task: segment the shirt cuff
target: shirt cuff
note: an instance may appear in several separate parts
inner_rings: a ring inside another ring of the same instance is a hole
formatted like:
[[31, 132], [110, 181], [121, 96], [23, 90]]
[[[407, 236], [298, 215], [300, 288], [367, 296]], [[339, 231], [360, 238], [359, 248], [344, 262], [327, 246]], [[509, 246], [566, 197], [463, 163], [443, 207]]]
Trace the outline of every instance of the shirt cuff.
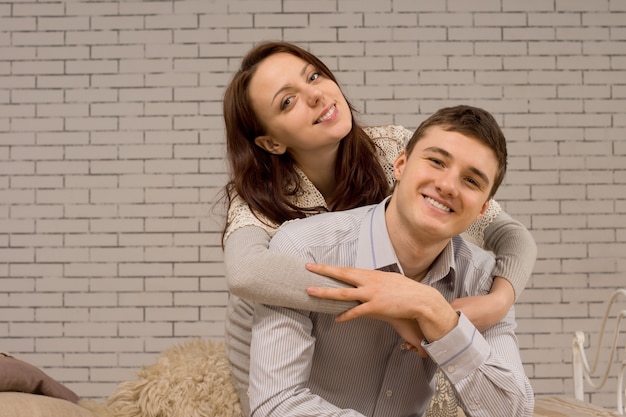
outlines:
[[482, 335], [463, 313], [459, 313], [459, 320], [457, 326], [442, 338], [437, 341], [430, 343], [424, 343], [423, 346], [431, 358], [446, 375], [453, 385], [464, 378], [483, 364], [490, 355], [491, 347]]

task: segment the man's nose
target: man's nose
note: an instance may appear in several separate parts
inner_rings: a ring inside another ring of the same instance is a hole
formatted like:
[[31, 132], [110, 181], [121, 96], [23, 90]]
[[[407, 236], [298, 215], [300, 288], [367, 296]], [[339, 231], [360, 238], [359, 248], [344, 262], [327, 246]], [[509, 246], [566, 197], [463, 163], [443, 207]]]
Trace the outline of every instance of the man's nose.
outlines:
[[448, 171], [442, 172], [440, 176], [438, 177], [436, 182], [436, 186], [439, 192], [443, 195], [454, 196], [458, 191], [459, 183], [458, 176], [451, 171], [449, 169]]

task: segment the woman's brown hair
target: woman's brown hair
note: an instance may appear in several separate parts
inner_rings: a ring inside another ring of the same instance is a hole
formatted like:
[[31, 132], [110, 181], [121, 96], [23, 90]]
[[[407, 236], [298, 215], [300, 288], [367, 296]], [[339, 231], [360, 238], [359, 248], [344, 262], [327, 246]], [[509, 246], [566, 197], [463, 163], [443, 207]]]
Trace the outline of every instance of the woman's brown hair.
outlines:
[[[293, 44], [282, 42], [264, 42], [255, 46], [243, 59], [240, 68], [224, 92], [223, 108], [226, 131], [227, 155], [230, 167], [230, 178], [224, 189], [227, 206], [231, 204], [235, 195], [239, 195], [249, 206], [256, 215], [261, 214], [278, 226], [288, 220], [305, 217], [325, 209], [318, 207], [298, 207], [290, 202], [289, 197], [301, 192], [301, 180], [294, 168], [295, 162], [289, 154], [275, 155], [264, 150], [254, 143], [255, 138], [264, 134], [264, 129], [253, 111], [248, 91], [250, 82], [259, 64], [268, 57], [278, 53], [286, 53], [296, 56], [315, 67], [321, 75], [338, 84], [332, 72], [321, 60], [311, 53]], [[356, 122], [352, 113], [352, 129], [340, 143], [335, 171], [337, 186], [334, 193], [327, 203], [330, 211], [343, 210], [379, 202], [389, 194], [389, 186], [383, 170], [377, 158], [374, 143]], [[353, 113], [354, 108], [348, 103]]]

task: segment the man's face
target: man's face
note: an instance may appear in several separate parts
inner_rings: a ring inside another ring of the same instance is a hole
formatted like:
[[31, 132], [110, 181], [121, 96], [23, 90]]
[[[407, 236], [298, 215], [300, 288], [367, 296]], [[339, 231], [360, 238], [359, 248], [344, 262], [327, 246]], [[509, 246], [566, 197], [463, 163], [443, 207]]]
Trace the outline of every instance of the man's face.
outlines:
[[435, 126], [426, 131], [425, 136], [416, 143], [409, 157], [404, 153], [399, 156], [394, 165], [397, 182], [389, 208], [393, 207], [398, 220], [397, 225], [407, 230], [414, 231], [425, 237], [429, 236], [435, 239], [447, 239], [461, 233], [487, 210], [489, 196], [498, 167], [495, 153], [486, 144], [457, 132], [449, 132]]

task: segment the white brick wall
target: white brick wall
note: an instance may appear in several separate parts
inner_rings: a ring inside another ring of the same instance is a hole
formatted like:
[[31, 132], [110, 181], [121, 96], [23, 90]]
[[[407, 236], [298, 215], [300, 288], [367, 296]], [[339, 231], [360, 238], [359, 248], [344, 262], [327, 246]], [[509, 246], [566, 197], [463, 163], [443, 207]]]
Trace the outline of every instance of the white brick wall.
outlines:
[[[151, 363], [160, 351], [189, 336], [221, 338], [226, 294], [219, 242], [222, 219], [211, 211], [215, 196], [226, 179], [220, 96], [243, 54], [259, 39], [281, 39], [297, 42], [317, 53], [336, 73], [365, 124], [396, 123], [414, 129], [428, 114], [443, 106], [464, 102], [484, 107], [495, 114], [509, 138], [510, 171], [497, 199], [533, 232], [540, 250], [535, 272], [518, 305], [520, 343], [527, 370], [537, 394], [572, 394], [570, 340], [575, 329], [586, 329], [594, 341], [605, 298], [626, 281], [626, 0], [454, 0], [442, 1], [278, 0], [116, 1], [0, 0], [0, 347], [41, 367], [84, 397], [105, 398], [120, 381], [131, 379], [139, 366]], [[614, 398], [595, 393], [587, 399], [610, 406]]]

